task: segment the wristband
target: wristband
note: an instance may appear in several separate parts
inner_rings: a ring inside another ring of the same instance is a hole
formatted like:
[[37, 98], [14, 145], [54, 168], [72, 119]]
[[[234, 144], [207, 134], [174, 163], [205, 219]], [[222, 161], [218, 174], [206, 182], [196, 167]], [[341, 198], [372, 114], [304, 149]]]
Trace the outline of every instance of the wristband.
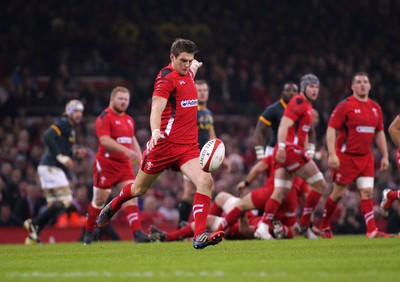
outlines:
[[255, 150], [257, 159], [259, 160], [263, 159], [265, 154], [264, 153], [264, 148], [261, 146], [255, 146], [254, 148]]
[[246, 187], [250, 185], [250, 182], [246, 180], [244, 180], [244, 184]]
[[278, 148], [281, 149], [285, 149], [286, 147], [286, 146], [285, 142], [279, 142], [278, 144]]
[[158, 132], [156, 131], [160, 132], [160, 129], [156, 129], [152, 131], [152, 137], [154, 137], [155, 132]]
[[316, 147], [316, 145], [312, 143], [309, 143], [308, 145], [305, 154], [306, 152], [306, 155], [312, 159], [314, 158]]

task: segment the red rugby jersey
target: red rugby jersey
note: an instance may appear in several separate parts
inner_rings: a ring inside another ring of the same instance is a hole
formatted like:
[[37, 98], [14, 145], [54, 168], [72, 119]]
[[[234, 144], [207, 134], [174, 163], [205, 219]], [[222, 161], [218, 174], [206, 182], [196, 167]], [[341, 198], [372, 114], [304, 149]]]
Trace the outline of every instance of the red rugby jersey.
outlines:
[[286, 142], [290, 144], [294, 144], [303, 147], [307, 136], [310, 130], [312, 124], [313, 116], [313, 110], [312, 105], [303, 95], [299, 94], [291, 99], [284, 112], [284, 116], [294, 121], [294, 125], [288, 129], [288, 133], [287, 137]]
[[159, 96], [168, 100], [166, 107], [163, 112], [161, 118], [161, 125], [160, 129], [166, 136], [169, 142], [180, 144], [193, 144], [198, 142], [197, 114], [198, 96], [194, 81], [194, 75], [191, 70], [184, 76], [180, 75], [177, 71], [173, 69], [170, 64], [159, 72], [155, 82], [153, 96]]
[[[132, 144], [134, 136], [135, 125], [134, 121], [132, 117], [125, 113], [120, 116], [113, 112], [109, 106], [97, 117], [95, 125], [96, 129], [96, 133], [98, 140], [102, 136], [107, 135], [109, 136], [118, 143], [130, 149], [132, 148]], [[129, 158], [122, 153], [118, 153], [109, 151], [99, 142], [97, 155], [104, 157], [114, 160], [123, 161], [129, 161]]]
[[336, 141], [336, 149], [344, 153], [359, 155], [364, 155], [371, 152], [371, 146], [375, 137], [375, 133], [384, 129], [381, 108], [378, 104], [370, 99], [366, 101], [361, 101], [352, 96], [351, 96], [346, 99], [337, 105], [331, 115], [328, 126], [334, 128], [339, 131]]

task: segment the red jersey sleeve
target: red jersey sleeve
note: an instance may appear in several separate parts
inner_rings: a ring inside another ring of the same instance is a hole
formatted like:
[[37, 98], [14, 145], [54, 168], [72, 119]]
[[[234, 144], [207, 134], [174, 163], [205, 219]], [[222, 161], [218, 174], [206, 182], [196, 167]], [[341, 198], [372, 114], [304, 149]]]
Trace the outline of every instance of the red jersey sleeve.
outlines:
[[303, 113], [304, 113], [305, 102], [302, 98], [298, 97], [294, 97], [289, 103], [286, 108], [283, 115], [289, 118], [293, 121], [294, 121], [298, 120], [299, 116]]
[[328, 126], [336, 129], [340, 129], [343, 124], [345, 123], [346, 115], [345, 106], [345, 102], [338, 104], [335, 108], [332, 113], [329, 121]]
[[168, 100], [170, 96], [174, 89], [174, 85], [172, 81], [170, 79], [163, 77], [162, 76], [161, 72], [160, 74], [156, 79], [154, 86], [153, 96], [159, 96], [164, 98]]
[[101, 118], [99, 117], [96, 122], [96, 132], [99, 139], [102, 136], [111, 136], [111, 121], [108, 114], [106, 115], [105, 115]]

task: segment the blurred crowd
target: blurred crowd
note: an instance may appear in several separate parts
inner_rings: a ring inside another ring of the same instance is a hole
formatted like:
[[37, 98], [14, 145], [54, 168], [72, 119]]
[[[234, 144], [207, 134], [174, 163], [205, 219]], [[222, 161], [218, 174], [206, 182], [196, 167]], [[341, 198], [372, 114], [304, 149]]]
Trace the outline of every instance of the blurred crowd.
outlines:
[[[61, 115], [66, 102], [71, 99], [81, 99], [85, 105], [84, 121], [79, 131], [82, 143], [89, 151], [88, 157], [78, 163], [71, 175], [74, 191], [76, 211], [84, 217], [92, 188], [91, 162], [97, 145], [93, 126], [95, 118], [108, 104], [110, 90], [117, 85], [127, 86], [133, 94], [129, 112], [136, 120], [137, 136], [142, 149], [150, 135], [148, 118], [153, 82], [158, 70], [169, 62], [168, 48], [175, 37], [189, 38], [199, 45], [198, 60], [205, 62], [197, 77], [207, 80], [211, 87], [209, 106], [215, 115], [216, 134], [225, 142], [228, 157], [233, 169], [229, 174], [222, 169], [215, 174], [215, 192], [226, 191], [237, 194], [235, 187], [256, 160], [253, 147], [253, 130], [259, 115], [265, 107], [280, 97], [281, 86], [287, 81], [298, 82], [300, 76], [311, 71], [321, 79], [320, 97], [315, 105], [320, 117], [318, 132], [319, 164], [329, 183], [331, 174], [327, 168], [324, 135], [327, 121], [336, 103], [351, 94], [350, 79], [355, 72], [364, 71], [369, 74], [372, 85], [371, 97], [382, 106], [386, 128], [397, 114], [400, 103], [400, 56], [399, 22], [400, 2], [392, 0], [372, 1], [355, 0], [351, 1], [211, 1], [168, 1], [168, 5], [157, 1], [102, 1], [96, 4], [82, 1], [18, 1], [4, 0], [0, 13], [0, 225], [20, 226], [25, 219], [38, 213], [45, 203], [35, 169], [44, 150], [41, 135], [55, 118]], [[148, 196], [141, 199], [142, 219], [156, 224], [160, 221], [177, 224], [176, 204], [180, 197], [182, 182], [173, 171], [161, 176]], [[378, 207], [383, 188], [396, 186], [400, 181], [394, 158], [395, 147], [388, 141], [392, 165], [389, 171], [377, 173], [374, 200], [377, 207], [376, 217], [382, 231], [397, 232], [400, 228], [400, 206], [396, 203], [388, 219], [381, 218]], [[364, 233], [365, 226], [357, 203], [357, 191], [350, 189], [345, 199], [340, 203], [333, 229], [334, 233]], [[324, 199], [316, 213], [316, 222], [321, 217]]]

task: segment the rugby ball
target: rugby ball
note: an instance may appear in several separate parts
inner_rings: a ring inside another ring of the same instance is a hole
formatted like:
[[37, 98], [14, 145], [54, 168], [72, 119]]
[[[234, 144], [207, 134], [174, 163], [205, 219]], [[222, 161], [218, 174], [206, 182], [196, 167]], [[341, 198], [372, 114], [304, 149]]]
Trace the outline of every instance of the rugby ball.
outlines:
[[219, 139], [211, 139], [205, 144], [201, 150], [199, 158], [200, 165], [203, 171], [208, 172], [212, 172], [217, 170], [221, 165], [224, 159], [225, 155], [225, 146], [223, 142]]

